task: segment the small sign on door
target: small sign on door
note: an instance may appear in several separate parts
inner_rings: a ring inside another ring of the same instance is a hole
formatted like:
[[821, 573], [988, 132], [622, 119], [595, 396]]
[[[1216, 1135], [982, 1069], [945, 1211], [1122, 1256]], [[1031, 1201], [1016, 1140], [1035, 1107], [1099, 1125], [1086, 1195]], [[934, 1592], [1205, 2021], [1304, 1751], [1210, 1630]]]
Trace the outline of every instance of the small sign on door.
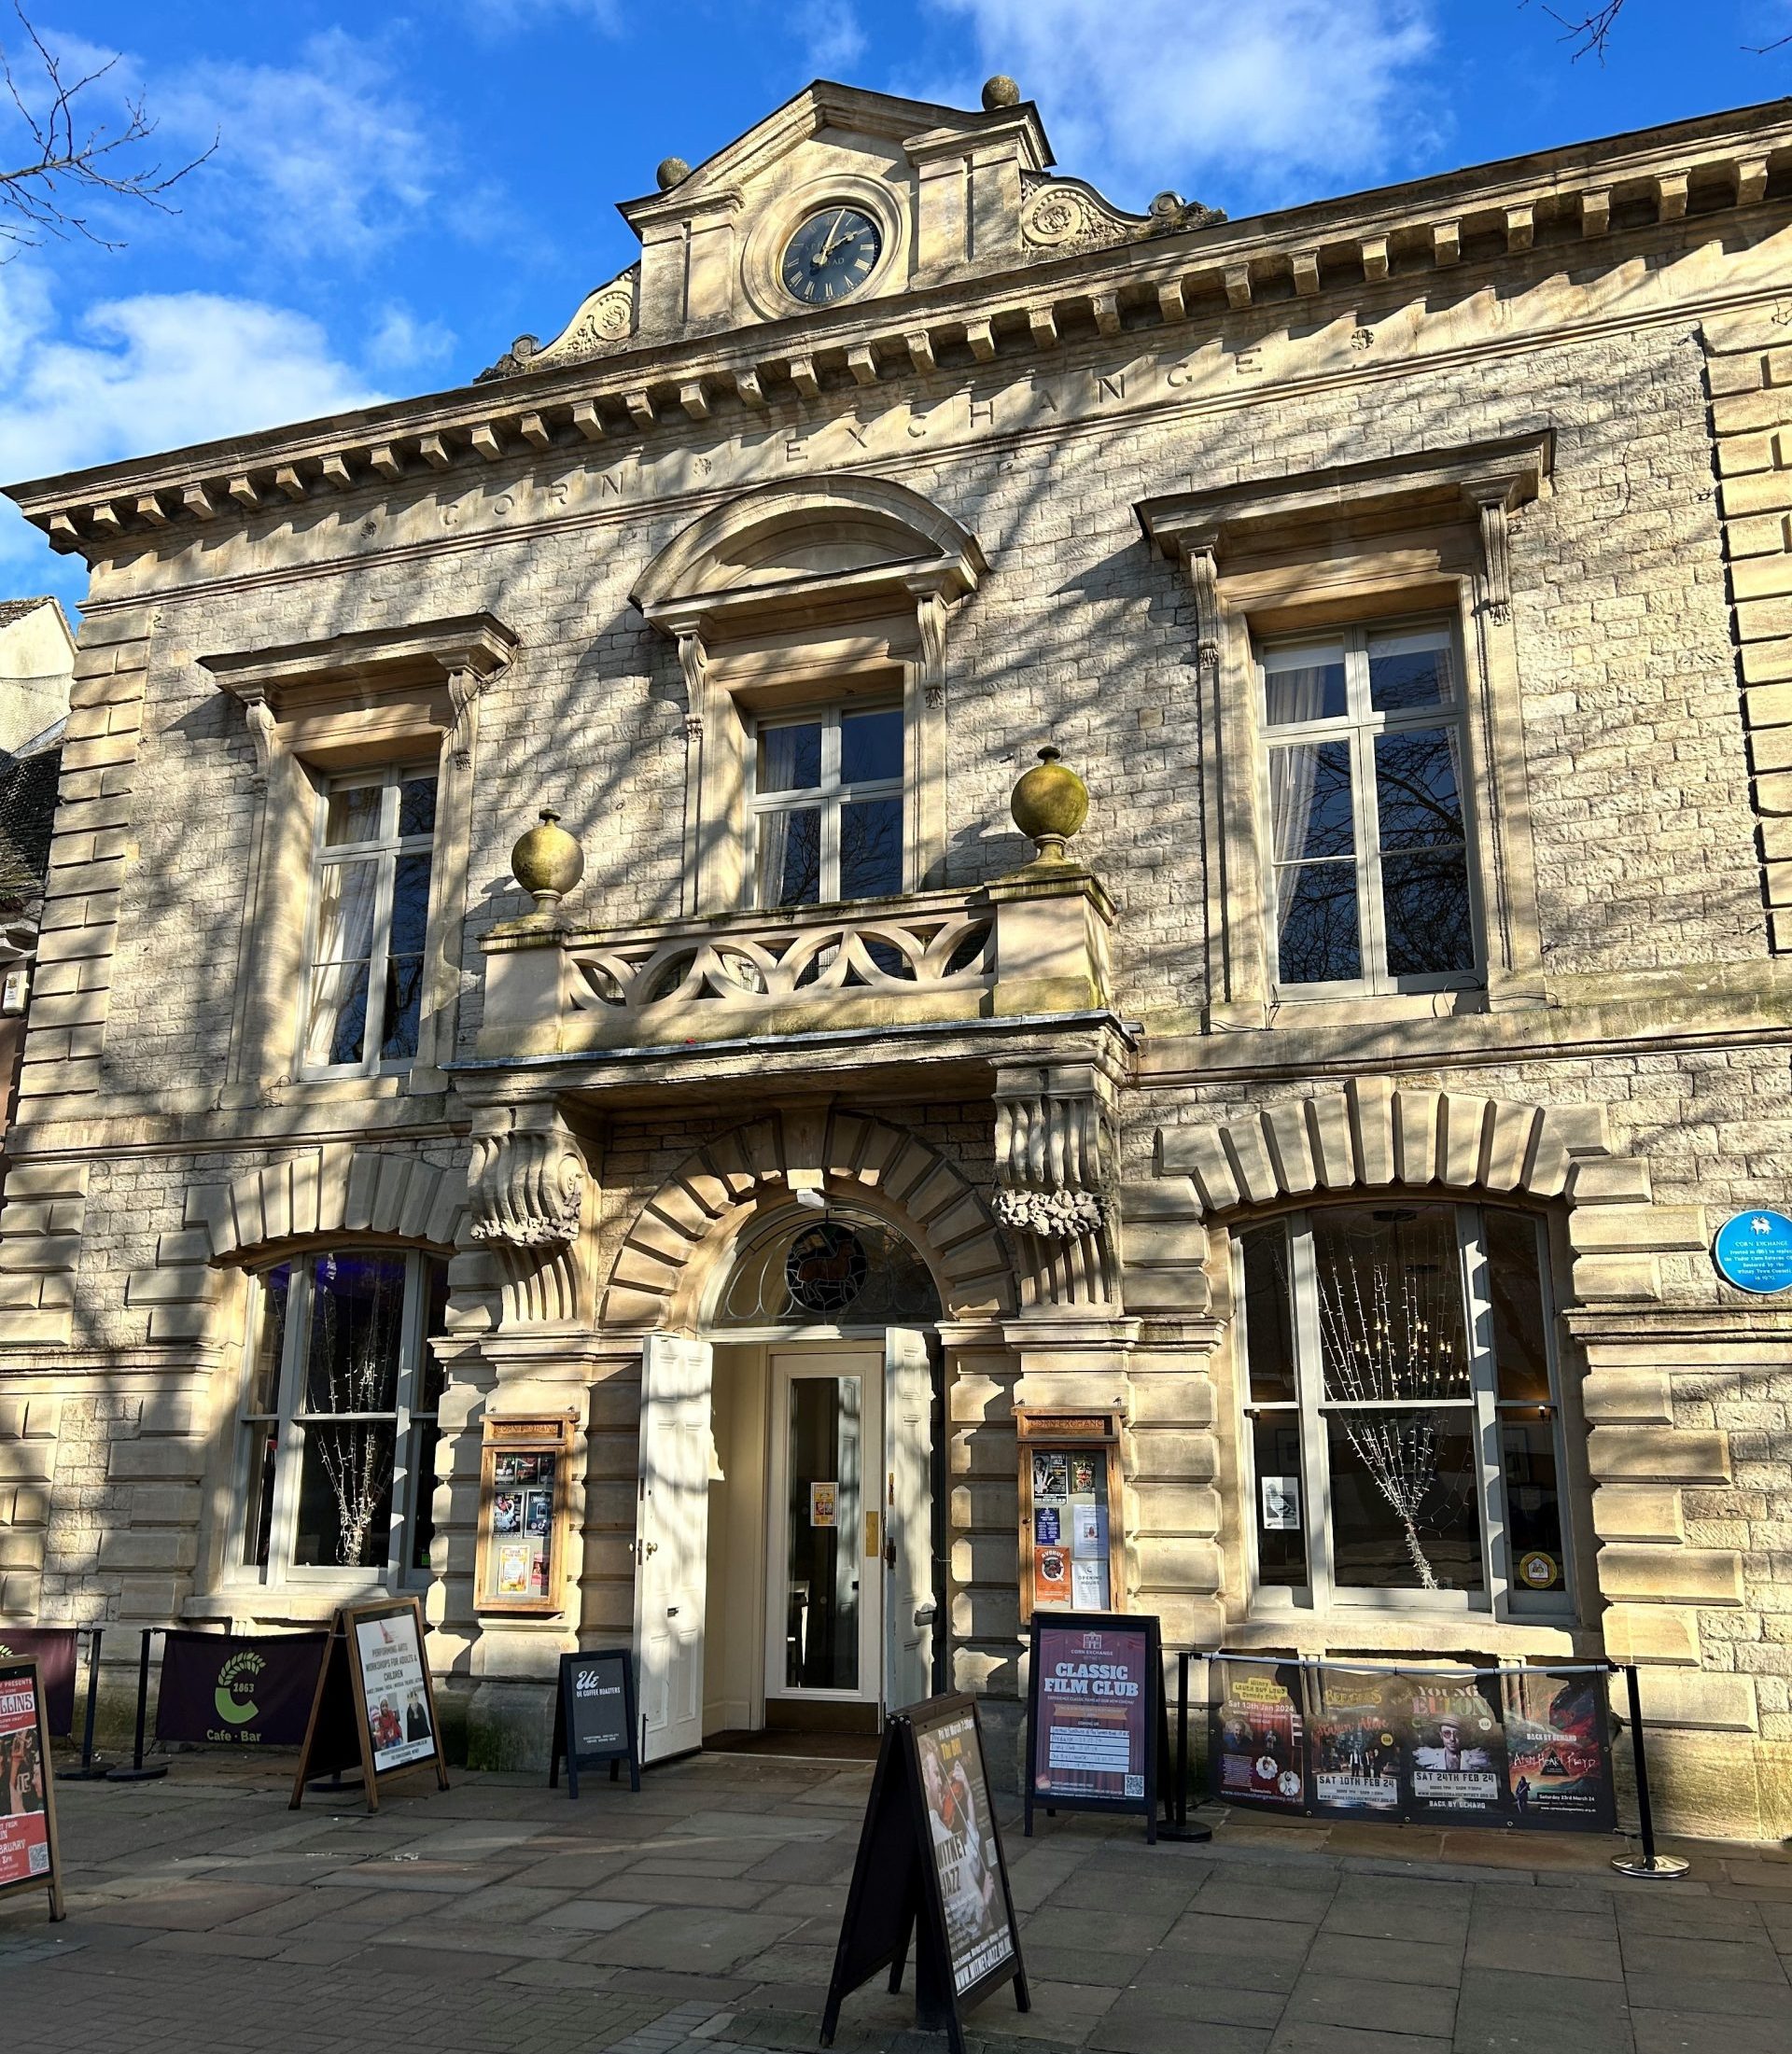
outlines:
[[812, 1481], [809, 1487], [811, 1529], [832, 1529], [837, 1525], [838, 1485], [835, 1481]]

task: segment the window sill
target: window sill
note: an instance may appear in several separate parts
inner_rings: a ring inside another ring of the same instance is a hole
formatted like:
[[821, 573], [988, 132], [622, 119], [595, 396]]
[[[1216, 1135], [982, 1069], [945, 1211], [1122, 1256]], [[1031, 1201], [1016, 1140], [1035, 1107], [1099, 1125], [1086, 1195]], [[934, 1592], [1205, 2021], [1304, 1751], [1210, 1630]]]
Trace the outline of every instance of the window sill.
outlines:
[[1395, 1020], [1447, 1018], [1483, 1013], [1489, 1009], [1486, 987], [1477, 985], [1427, 992], [1303, 998], [1289, 994], [1271, 998], [1266, 1004], [1266, 1027], [1375, 1026]]
[[1533, 1619], [1496, 1619], [1489, 1611], [1383, 1611], [1363, 1606], [1337, 1605], [1323, 1612], [1296, 1606], [1284, 1610], [1253, 1609], [1250, 1616], [1227, 1628], [1225, 1645], [1234, 1649], [1294, 1650], [1305, 1656], [1347, 1655], [1367, 1660], [1413, 1656], [1430, 1660], [1466, 1658], [1566, 1660], [1603, 1654], [1597, 1636], [1564, 1620], [1560, 1623]]
[[341, 1605], [423, 1594], [423, 1586], [409, 1586], [401, 1579], [321, 1577], [315, 1582], [271, 1584], [246, 1583], [227, 1586], [189, 1598], [182, 1607], [182, 1618], [190, 1622], [247, 1620], [258, 1626], [327, 1626]]

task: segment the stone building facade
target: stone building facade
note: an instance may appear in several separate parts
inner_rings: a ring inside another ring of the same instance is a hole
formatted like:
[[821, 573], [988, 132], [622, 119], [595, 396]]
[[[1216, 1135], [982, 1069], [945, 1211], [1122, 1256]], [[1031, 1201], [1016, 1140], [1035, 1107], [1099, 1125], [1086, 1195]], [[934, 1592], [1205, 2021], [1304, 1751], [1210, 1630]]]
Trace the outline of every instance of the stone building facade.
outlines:
[[1792, 1320], [1715, 1274], [1715, 1223], [1792, 1195], [1792, 118], [1756, 108], [1236, 222], [1167, 193], [1136, 217], [1056, 174], [1036, 111], [999, 80], [975, 114], [818, 84], [712, 159], [625, 206], [640, 261], [469, 388], [13, 489], [30, 518], [91, 566], [0, 1243], [0, 1619], [295, 1626], [375, 1587], [426, 1598], [434, 1663], [476, 1760], [539, 1759], [560, 1651], [632, 1641], [653, 1753], [748, 1726], [858, 1723], [950, 1681], [1015, 1730], [1026, 1607], [1071, 1568], [1022, 1526], [1015, 1423], [1106, 1420], [1119, 1484], [1104, 1566], [1075, 1598], [1159, 1614], [1170, 1646], [1640, 1663], [1664, 1810], [1683, 1827], [1774, 1837], [1792, 1831]]

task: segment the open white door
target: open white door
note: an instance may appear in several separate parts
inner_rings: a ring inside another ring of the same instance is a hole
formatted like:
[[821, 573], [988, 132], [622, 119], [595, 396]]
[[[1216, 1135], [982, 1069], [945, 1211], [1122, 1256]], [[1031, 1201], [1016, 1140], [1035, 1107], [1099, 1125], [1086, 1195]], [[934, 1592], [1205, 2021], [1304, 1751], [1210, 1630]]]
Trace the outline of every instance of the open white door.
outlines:
[[935, 1604], [931, 1554], [932, 1383], [926, 1334], [918, 1331], [892, 1328], [886, 1332], [884, 1436], [886, 1454], [885, 1529], [885, 1704], [892, 1712], [931, 1695]]
[[662, 1759], [701, 1747], [704, 1700], [703, 1674], [711, 1424], [712, 1350], [709, 1344], [664, 1334], [649, 1335], [643, 1352], [636, 1590], [644, 1763]]

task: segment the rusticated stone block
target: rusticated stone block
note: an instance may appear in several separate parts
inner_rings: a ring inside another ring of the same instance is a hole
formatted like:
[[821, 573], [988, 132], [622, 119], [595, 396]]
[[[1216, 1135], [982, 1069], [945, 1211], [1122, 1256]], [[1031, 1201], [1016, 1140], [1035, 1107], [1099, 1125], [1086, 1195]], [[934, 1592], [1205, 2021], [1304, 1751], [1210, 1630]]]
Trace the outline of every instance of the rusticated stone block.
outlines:
[[1728, 1551], [1677, 1546], [1608, 1543], [1600, 1549], [1596, 1564], [1601, 1587], [1606, 1598], [1727, 1606], [1740, 1604], [1743, 1598], [1740, 1558]]

